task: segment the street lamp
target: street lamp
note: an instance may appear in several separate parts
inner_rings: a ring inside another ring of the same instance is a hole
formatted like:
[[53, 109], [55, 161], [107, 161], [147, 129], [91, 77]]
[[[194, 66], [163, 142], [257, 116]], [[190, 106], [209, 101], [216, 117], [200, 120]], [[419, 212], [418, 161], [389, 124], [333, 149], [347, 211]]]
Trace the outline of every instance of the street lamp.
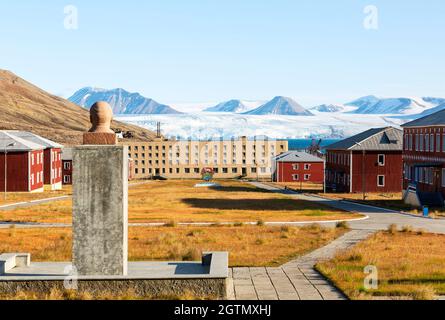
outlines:
[[4, 199], [6, 203], [7, 197], [7, 152], [8, 152], [7, 148], [12, 147], [13, 147], [17, 144], [14, 142], [11, 143], [6, 145], [5, 144], [4, 151], [5, 157], [4, 170], [5, 168], [4, 177]]

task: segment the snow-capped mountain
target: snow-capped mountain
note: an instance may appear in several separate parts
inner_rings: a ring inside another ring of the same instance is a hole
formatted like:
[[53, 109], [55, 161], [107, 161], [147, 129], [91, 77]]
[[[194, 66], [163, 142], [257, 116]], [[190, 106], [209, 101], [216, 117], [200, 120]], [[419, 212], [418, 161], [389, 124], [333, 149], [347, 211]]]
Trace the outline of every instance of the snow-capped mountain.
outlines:
[[348, 106], [354, 106], [358, 108], [354, 113], [359, 114], [396, 114], [407, 115], [421, 113], [424, 111], [437, 106], [438, 98], [380, 98], [373, 96], [367, 96], [356, 100], [346, 104]]
[[345, 106], [341, 105], [328, 104], [324, 104], [322, 105], [316, 106], [309, 109], [311, 111], [316, 111], [326, 113], [332, 113], [341, 112], [345, 111]]
[[132, 93], [120, 88], [111, 90], [88, 87], [81, 89], [68, 99], [72, 102], [89, 109], [96, 101], [106, 101], [112, 106], [114, 114], [178, 114], [181, 113], [167, 105], [161, 104], [151, 99], [144, 97], [138, 93]]
[[232, 100], [224, 102], [223, 102], [215, 106], [205, 109], [204, 112], [222, 112], [237, 113], [244, 112], [249, 109], [241, 100]]
[[273, 99], [265, 104], [257, 108], [242, 114], [249, 115], [276, 115], [299, 116], [313, 116], [313, 114], [309, 111], [290, 98], [286, 97], [278, 96]]

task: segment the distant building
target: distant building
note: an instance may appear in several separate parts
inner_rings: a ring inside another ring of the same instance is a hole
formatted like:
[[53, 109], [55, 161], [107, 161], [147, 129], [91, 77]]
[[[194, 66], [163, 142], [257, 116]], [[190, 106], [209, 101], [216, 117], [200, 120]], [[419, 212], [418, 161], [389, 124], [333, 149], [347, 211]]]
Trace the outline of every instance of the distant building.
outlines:
[[293, 183], [300, 182], [320, 184], [324, 183], [324, 178], [325, 164], [324, 160], [316, 156], [303, 152], [290, 151], [279, 155], [273, 159], [273, 181], [278, 182], [282, 182]]
[[73, 169], [72, 171], [73, 165], [73, 161], [72, 148], [64, 148], [62, 152], [62, 183], [65, 185], [72, 185], [72, 175]]
[[288, 140], [258, 139], [251, 139], [242, 137], [237, 139], [201, 141], [189, 140], [166, 140], [161, 138], [145, 142], [125, 142], [129, 149], [129, 158], [134, 160], [135, 179], [150, 178], [154, 176], [161, 176], [173, 179], [200, 179], [202, 168], [213, 168], [215, 179], [234, 178], [243, 177], [249, 179], [271, 179], [272, 173], [272, 158], [288, 150]]
[[402, 162], [403, 134], [401, 130], [391, 127], [371, 129], [354, 136], [333, 144], [326, 147], [326, 184], [327, 188], [333, 191], [353, 193], [401, 192], [402, 188]]
[[418, 193], [420, 204], [425, 205], [440, 206], [444, 206], [445, 190], [445, 109], [438, 112], [408, 123], [402, 126], [404, 130], [404, 150], [403, 154], [404, 168], [404, 179], [403, 190], [413, 189]]
[[22, 131], [7, 131], [16, 136], [31, 142], [35, 143], [44, 147], [44, 185], [51, 185], [51, 190], [62, 190], [62, 163], [61, 158], [62, 150], [63, 146], [55, 142], [42, 137], [37, 135], [30, 132]]
[[42, 192], [44, 189], [44, 151], [46, 147], [20, 137], [11, 131], [0, 131], [0, 192], [5, 191], [5, 182], [7, 192]]

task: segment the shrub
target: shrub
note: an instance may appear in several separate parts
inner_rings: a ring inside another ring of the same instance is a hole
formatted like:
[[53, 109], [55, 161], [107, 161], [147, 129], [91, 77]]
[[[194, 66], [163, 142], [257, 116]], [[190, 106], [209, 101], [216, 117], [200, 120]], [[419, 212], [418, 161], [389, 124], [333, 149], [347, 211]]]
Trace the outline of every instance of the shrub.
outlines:
[[261, 220], [257, 221], [257, 226], [265, 226], [266, 224], [264, 220]]
[[393, 235], [397, 233], [398, 232], [398, 228], [396, 224], [391, 224], [388, 228], [388, 232]]
[[413, 227], [411, 226], [405, 225], [407, 226], [403, 226], [402, 231], [402, 232], [407, 233], [411, 233], [413, 231]]
[[350, 229], [350, 228], [349, 224], [345, 221], [341, 221], [336, 224], [336, 228], [341, 229]]
[[188, 251], [182, 256], [182, 260], [185, 261], [199, 261], [201, 258], [201, 252], [197, 249], [191, 249]]
[[172, 220], [168, 222], [164, 225], [167, 227], [177, 227], [178, 225], [176, 221]]
[[280, 227], [281, 231], [282, 232], [286, 232], [286, 233], [290, 231], [290, 227], [286, 225], [284, 225]]

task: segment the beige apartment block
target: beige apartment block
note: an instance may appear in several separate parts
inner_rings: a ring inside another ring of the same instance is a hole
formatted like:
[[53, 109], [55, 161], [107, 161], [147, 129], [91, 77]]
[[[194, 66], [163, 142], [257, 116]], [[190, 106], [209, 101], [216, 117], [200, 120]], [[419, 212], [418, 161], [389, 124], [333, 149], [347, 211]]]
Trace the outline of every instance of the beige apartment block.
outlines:
[[140, 142], [125, 142], [129, 150], [129, 156], [134, 162], [136, 179], [150, 178], [154, 176], [161, 176], [171, 179], [200, 179], [202, 168], [213, 168], [215, 173], [214, 179], [227, 179], [243, 177], [248, 179], [271, 180], [272, 170], [272, 158], [288, 150], [288, 140], [254, 139], [243, 137], [237, 139], [201, 141], [191, 140], [175, 140], [158, 138], [152, 141]]

